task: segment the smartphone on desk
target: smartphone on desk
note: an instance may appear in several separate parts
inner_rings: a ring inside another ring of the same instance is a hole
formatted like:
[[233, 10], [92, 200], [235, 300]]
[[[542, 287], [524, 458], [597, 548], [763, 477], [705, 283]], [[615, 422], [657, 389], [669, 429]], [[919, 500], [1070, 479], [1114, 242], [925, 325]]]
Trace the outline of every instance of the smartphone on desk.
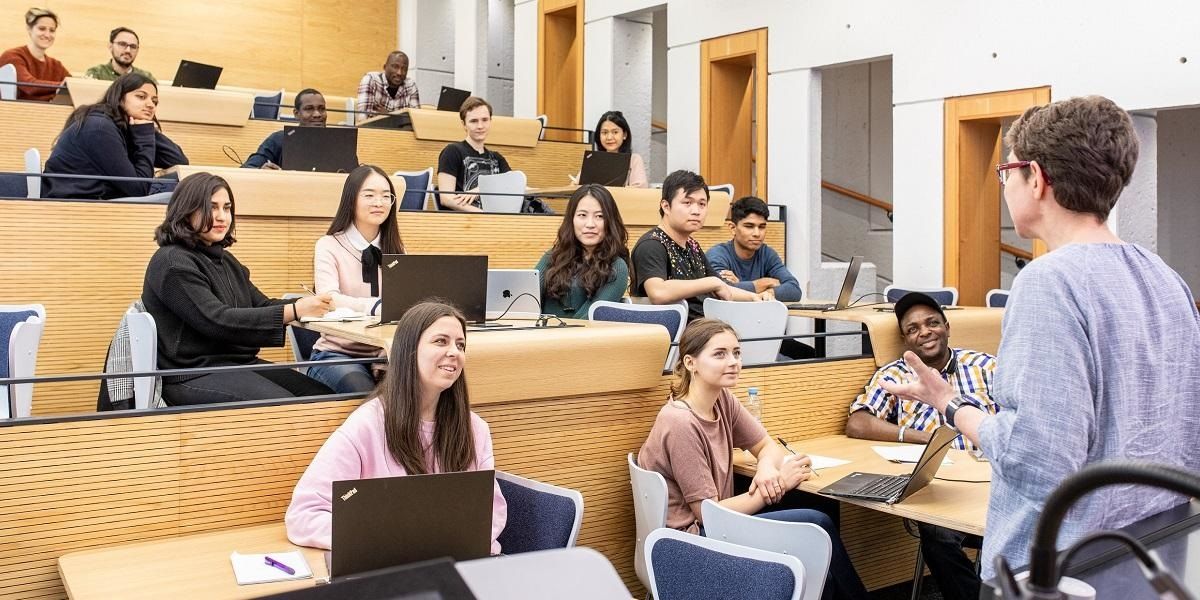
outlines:
[[975, 449], [968, 451], [971, 457], [978, 462], [989, 462], [987, 457], [986, 457], [981, 449]]

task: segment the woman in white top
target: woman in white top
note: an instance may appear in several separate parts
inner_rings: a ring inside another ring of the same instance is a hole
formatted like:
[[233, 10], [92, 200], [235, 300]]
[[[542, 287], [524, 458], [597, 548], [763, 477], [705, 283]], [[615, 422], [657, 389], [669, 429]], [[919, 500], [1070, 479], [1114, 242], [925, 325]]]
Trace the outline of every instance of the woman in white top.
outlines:
[[[404, 254], [404, 246], [397, 226], [396, 197], [392, 182], [378, 166], [360, 165], [347, 177], [337, 212], [327, 234], [317, 241], [314, 256], [314, 280], [317, 294], [331, 294], [333, 308], [368, 314], [377, 314], [380, 303], [381, 267], [383, 254]], [[339, 393], [367, 392], [375, 388], [376, 380], [367, 363], [309, 367], [308, 375]], [[380, 348], [324, 334], [313, 346], [313, 361], [386, 356]], [[379, 364], [376, 372], [385, 366]]]
[[595, 150], [616, 153], [631, 153], [629, 173], [625, 186], [641, 188], [649, 187], [643, 159], [640, 155], [631, 151], [631, 132], [628, 122], [620, 111], [610, 111], [603, 114], [600, 118], [593, 133], [593, 142]]

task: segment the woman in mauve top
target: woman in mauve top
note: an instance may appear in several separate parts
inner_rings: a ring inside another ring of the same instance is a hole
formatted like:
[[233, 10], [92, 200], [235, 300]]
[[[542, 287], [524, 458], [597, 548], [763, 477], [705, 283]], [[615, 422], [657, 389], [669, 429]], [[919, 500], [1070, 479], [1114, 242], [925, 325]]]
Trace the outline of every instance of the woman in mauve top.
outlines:
[[[409, 309], [399, 321], [392, 345], [388, 371], [378, 396], [356, 409], [322, 446], [296, 485], [285, 519], [288, 537], [294, 544], [329, 549], [331, 544], [332, 510], [332, 481], [388, 477], [421, 474], [495, 469], [490, 431], [486, 422], [470, 410], [464, 371], [466, 359], [465, 319], [457, 309], [442, 303], [424, 302]], [[494, 484], [491, 552], [497, 555], [501, 550], [497, 539], [506, 524], [507, 506], [498, 486]]]

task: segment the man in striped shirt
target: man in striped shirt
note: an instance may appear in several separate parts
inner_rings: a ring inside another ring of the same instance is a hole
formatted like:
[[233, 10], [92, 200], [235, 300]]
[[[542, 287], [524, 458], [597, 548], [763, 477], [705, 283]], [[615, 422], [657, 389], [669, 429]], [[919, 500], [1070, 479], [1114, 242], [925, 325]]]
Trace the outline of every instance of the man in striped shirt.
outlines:
[[[959, 392], [963, 400], [991, 414], [996, 412], [997, 406], [992, 399], [992, 384], [996, 358], [984, 352], [949, 347], [950, 326], [942, 307], [929, 295], [911, 291], [896, 303], [895, 312], [906, 349], [916, 354], [924, 364], [934, 369]], [[882, 381], [901, 383], [913, 377], [910, 369], [902, 358], [879, 369], [851, 405], [846, 431], [848, 437], [886, 441], [895, 441], [926, 444], [933, 431], [944, 423], [941, 413], [932, 406], [913, 400], [902, 400], [884, 390]], [[978, 599], [980, 584], [973, 565], [961, 551], [963, 544], [979, 549], [980, 538], [933, 525], [918, 523], [922, 552], [943, 596], [947, 600], [961, 598]], [[954, 448], [974, 450], [974, 446], [961, 435], [952, 442]]]
[[419, 108], [420, 104], [418, 88], [414, 80], [407, 77], [409, 68], [409, 60], [405, 52], [395, 51], [388, 55], [382, 71], [367, 72], [360, 81], [357, 93], [357, 120], [360, 121], [375, 115], [386, 114], [405, 108]]

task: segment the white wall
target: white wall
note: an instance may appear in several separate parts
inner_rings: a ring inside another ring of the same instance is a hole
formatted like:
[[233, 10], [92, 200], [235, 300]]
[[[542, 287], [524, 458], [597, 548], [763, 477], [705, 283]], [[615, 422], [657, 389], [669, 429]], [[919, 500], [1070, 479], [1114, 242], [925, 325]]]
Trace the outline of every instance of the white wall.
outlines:
[[513, 79], [513, 116], [531, 118], [537, 116], [537, 80], [538, 76], [537, 63], [538, 41], [538, 0], [516, 0], [514, 8]]
[[485, 98], [491, 103], [496, 114], [503, 115], [513, 115], [514, 105], [514, 49], [515, 43], [514, 30], [515, 8], [513, 0], [487, 0], [487, 56], [485, 72], [487, 77]]
[[667, 173], [679, 169], [699, 170], [699, 124], [700, 104], [698, 91], [700, 87], [700, 45], [698, 41], [689, 44], [669, 47], [667, 53], [667, 74], [669, 94], [667, 100], [669, 133], [667, 144]]
[[440, 0], [416, 0], [416, 2], [405, 2], [405, 7], [416, 4], [416, 13], [406, 13], [403, 18], [416, 32], [415, 50], [410, 55], [410, 76], [415, 78], [419, 90], [422, 103], [436, 105], [442, 86], [454, 86], [455, 60], [455, 32], [456, 28], [454, 3]]
[[1181, 274], [1194, 294], [1200, 293], [1200, 243], [1195, 242], [1200, 228], [1200, 161], [1200, 108], [1158, 111], [1158, 175], [1157, 187], [1158, 195], [1158, 250], [1165, 262]]

